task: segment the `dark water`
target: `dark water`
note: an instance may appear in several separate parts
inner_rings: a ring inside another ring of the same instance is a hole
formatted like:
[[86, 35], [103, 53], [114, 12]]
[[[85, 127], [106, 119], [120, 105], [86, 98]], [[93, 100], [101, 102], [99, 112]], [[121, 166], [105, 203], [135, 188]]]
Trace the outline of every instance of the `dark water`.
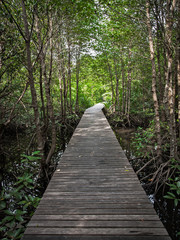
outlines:
[[[36, 151], [36, 147], [32, 144], [31, 149], [27, 150], [29, 143], [30, 135], [24, 134], [19, 134], [18, 138], [18, 142], [16, 137], [10, 138], [6, 136], [2, 147], [3, 149], [4, 150], [0, 152], [0, 189], [4, 188], [8, 190], [12, 188], [17, 180], [17, 177], [21, 175], [23, 173], [21, 167], [21, 160], [24, 158], [20, 155], [24, 154], [27, 155], [31, 155], [31, 152]], [[65, 128], [65, 129], [62, 128], [58, 134], [57, 146], [57, 150], [56, 151], [52, 158], [51, 165], [49, 171], [49, 175], [51, 175], [54, 171], [71, 137], [73, 133], [73, 129], [69, 128]], [[35, 180], [38, 176], [40, 167], [40, 164], [38, 160], [37, 160], [32, 163], [32, 166], [30, 165], [26, 167], [29, 168], [29, 172], [33, 172]], [[44, 187], [43, 185], [42, 188]]]
[[[163, 195], [166, 195], [166, 189], [164, 189], [164, 192], [160, 191], [155, 195], [154, 192], [154, 188], [151, 188], [147, 187], [146, 183], [141, 181], [142, 186], [146, 192], [156, 211], [158, 215], [168, 232], [172, 239], [173, 240], [180, 240], [180, 236], [177, 236], [177, 233], [180, 232], [180, 209], [176, 208], [176, 210], [174, 207], [173, 200], [164, 199]], [[115, 128], [114, 131], [118, 140], [120, 144], [131, 164], [134, 169], [136, 169], [136, 163], [138, 159], [139, 158], [136, 158], [132, 143], [135, 136], [136, 130], [137, 129], [127, 128]], [[147, 172], [145, 173], [140, 173], [143, 174], [147, 174]]]

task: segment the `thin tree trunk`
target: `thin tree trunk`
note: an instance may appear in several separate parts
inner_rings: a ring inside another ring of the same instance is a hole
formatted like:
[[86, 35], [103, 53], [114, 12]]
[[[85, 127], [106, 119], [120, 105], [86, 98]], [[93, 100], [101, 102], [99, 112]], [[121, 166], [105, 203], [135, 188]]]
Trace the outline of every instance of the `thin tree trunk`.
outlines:
[[71, 45], [70, 40], [68, 35], [67, 43], [68, 41], [68, 78], [69, 92], [69, 108], [71, 114], [72, 112], [72, 98], [71, 94], [72, 96], [71, 91]]
[[116, 60], [114, 56], [114, 66], [116, 81], [116, 101], [115, 102], [116, 110], [118, 113], [119, 115], [120, 111], [120, 107], [119, 96], [119, 79], [117, 70], [117, 66], [116, 63], [117, 65]]
[[45, 109], [44, 97], [43, 90], [42, 75], [42, 71], [41, 62], [40, 65], [40, 78], [39, 82], [40, 86], [40, 93], [42, 106], [41, 106], [43, 117], [42, 115], [42, 120], [43, 118], [45, 128], [46, 128], [47, 122], [46, 114]]
[[21, 0], [22, 11], [22, 15], [24, 24], [25, 34], [26, 41], [25, 41], [27, 60], [27, 66], [29, 77], [29, 81], [32, 99], [32, 106], [34, 111], [36, 130], [36, 134], [37, 138], [38, 150], [41, 152], [42, 156], [41, 163], [42, 167], [45, 163], [44, 154], [44, 143], [41, 130], [41, 127], [39, 115], [37, 97], [36, 90], [34, 84], [33, 68], [31, 58], [30, 36], [30, 35], [27, 18], [26, 9], [25, 5], [24, 0]]
[[[127, 82], [128, 88], [128, 92], [127, 107], [127, 115], [129, 121], [130, 110], [131, 98], [131, 83], [132, 79], [131, 72], [131, 51], [129, 48], [129, 56], [128, 71], [128, 84]], [[129, 123], [130, 125], [130, 122]]]
[[111, 66], [109, 62], [107, 54], [106, 53], [107, 64], [110, 77], [111, 85], [112, 99], [112, 106], [114, 103], [114, 89], [113, 80], [113, 76]]
[[78, 51], [76, 55], [76, 99], [75, 112], [78, 113], [79, 111], [79, 81], [80, 65], [80, 48], [76, 51]]
[[53, 26], [52, 17], [52, 13], [50, 13], [49, 29], [49, 35], [50, 51], [50, 57], [49, 72], [49, 78], [48, 82], [49, 86], [50, 86], [52, 78], [52, 73], [53, 57], [53, 37], [52, 39], [53, 31]]
[[125, 111], [125, 72], [123, 58], [121, 58], [122, 73], [122, 112], [124, 115]]
[[146, 8], [147, 24], [149, 36], [149, 43], [150, 53], [152, 68], [152, 90], [154, 106], [155, 116], [155, 127], [157, 142], [157, 154], [161, 163], [161, 129], [160, 124], [159, 109], [159, 105], [157, 97], [156, 82], [156, 73], [155, 58], [154, 47], [153, 42], [151, 25], [150, 20], [150, 10], [149, 1], [147, 1], [146, 4]]
[[61, 44], [58, 43], [58, 63], [59, 67], [58, 65], [59, 70], [58, 77], [59, 81], [60, 97], [61, 114], [61, 116], [64, 123], [64, 117], [63, 119], [64, 114], [64, 110], [63, 95], [63, 90], [62, 75], [62, 65], [61, 50]]
[[64, 105], [63, 110], [64, 108], [63, 117], [63, 122], [65, 122], [66, 118], [67, 101], [67, 87], [66, 80], [65, 69], [64, 56], [62, 56], [62, 72], [63, 86], [63, 93], [64, 101]]

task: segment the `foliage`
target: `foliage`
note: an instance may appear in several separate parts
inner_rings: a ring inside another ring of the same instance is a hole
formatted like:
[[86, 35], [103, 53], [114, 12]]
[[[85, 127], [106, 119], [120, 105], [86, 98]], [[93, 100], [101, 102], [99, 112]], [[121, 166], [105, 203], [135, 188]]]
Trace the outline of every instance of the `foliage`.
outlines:
[[37, 152], [33, 152], [31, 156], [21, 155], [24, 157], [21, 162], [21, 167], [24, 173], [20, 176], [18, 176], [16, 182], [12, 188], [8, 190], [4, 189], [1, 193], [0, 198], [1, 199], [0, 206], [0, 210], [4, 216], [0, 223], [0, 229], [3, 234], [4, 239], [20, 239], [25, 229], [25, 227], [30, 217], [33, 215], [34, 211], [38, 205], [40, 198], [36, 196], [33, 191], [35, 188], [35, 182], [33, 174], [29, 170], [29, 165], [33, 164], [33, 162], [39, 160], [40, 158], [38, 155], [40, 151], [35, 151]]
[[170, 192], [167, 192], [167, 195], [163, 196], [165, 197], [163, 198], [170, 199], [174, 200], [174, 206], [177, 207], [180, 202], [180, 166], [176, 159], [171, 159], [171, 169], [175, 170], [175, 173], [177, 176], [173, 178], [170, 178], [168, 179], [170, 183], [167, 183], [168, 187], [169, 185]]
[[140, 127], [137, 130], [133, 139], [132, 145], [136, 156], [145, 158], [150, 156], [152, 152], [156, 149], [156, 143], [154, 137], [155, 137], [154, 132], [154, 121], [151, 121], [151, 123], [149, 127], [145, 129], [144, 129]]

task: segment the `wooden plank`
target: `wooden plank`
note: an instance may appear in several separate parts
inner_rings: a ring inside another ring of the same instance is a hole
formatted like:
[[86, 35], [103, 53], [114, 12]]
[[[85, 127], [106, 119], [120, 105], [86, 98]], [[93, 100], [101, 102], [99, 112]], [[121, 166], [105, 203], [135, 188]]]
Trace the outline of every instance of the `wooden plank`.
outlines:
[[48, 235], [50, 234], [44, 235], [35, 234], [37, 235], [27, 234], [22, 238], [25, 240], [63, 240], [169, 240], [171, 239], [167, 236], [162, 235], [161, 237], [160, 235], [156, 236], [154, 234], [153, 238], [152, 236], [131, 236], [110, 235], [102, 236], [97, 235], [97, 236], [90, 235], [86, 236], [82, 235], [78, 235], [78, 234], [74, 236], [60, 235]]
[[75, 227], [80, 228], [80, 227], [84, 228], [99, 227], [104, 227], [129, 228], [158, 228], [162, 226], [159, 223], [159, 221], [123, 221], [89, 221], [48, 221], [42, 220], [44, 221], [36, 221], [30, 222], [29, 227], [52, 227], [57, 227], [55, 228], [62, 227]]
[[62, 215], [63, 214], [55, 215], [50, 214], [46, 215], [39, 215], [35, 214], [32, 218], [34, 220], [72, 220], [82, 220], [99, 220], [103, 221], [108, 220], [108, 221], [115, 220], [132, 220], [139, 221], [152, 220], [150, 221], [157, 220], [155, 221], [159, 220], [158, 216], [154, 214], [150, 215], [143, 215], [145, 216], [139, 215], [132, 215], [130, 216], [125, 214], [123, 215], [102, 215], [83, 215]]
[[79, 214], [98, 215], [103, 214], [107, 215], [109, 214], [120, 215], [118, 214], [127, 215], [138, 215], [136, 214], [143, 215], [147, 215], [152, 213], [152, 209], [151, 208], [141, 209], [118, 209], [114, 208], [114, 209], [109, 208], [111, 209], [105, 208], [107, 209], [101, 208], [102, 209], [92, 208], [76, 208], [76, 209], [72, 207], [73, 208], [57, 208], [56, 206], [56, 209], [48, 207], [42, 207], [41, 205], [41, 208], [37, 209], [36, 214], [39, 215], [47, 215], [51, 214], [55, 215], [66, 214], [73, 214], [77, 215]]
[[47, 234], [58, 235], [56, 234], [63, 235], [74, 235], [78, 234], [87, 235], [109, 235], [127, 235], [132, 236], [136, 235], [136, 236], [140, 235], [153, 236], [162, 235], [166, 235], [166, 233], [165, 229], [161, 228], [107, 228], [109, 227], [103, 228], [97, 228], [99, 227], [93, 228], [67, 228], [69, 227], [63, 228], [52, 228], [36, 227], [38, 228], [32, 227], [28, 227], [26, 231], [26, 234], [39, 234], [39, 233], [43, 234]]
[[[92, 196], [96, 196], [98, 195], [100, 197], [109, 196], [107, 197], [112, 197], [112, 196], [120, 198], [119, 197], [121, 196], [125, 197], [124, 195], [130, 194], [131, 195], [137, 195], [142, 194], [142, 191], [130, 191], [126, 190], [128, 191], [118, 192], [108, 192], [110, 193], [104, 192], [106, 193], [102, 192], [97, 192], [99, 191], [95, 192], [64, 192], [50, 191], [51, 192], [47, 191], [45, 192], [44, 196], [61, 196], [65, 197], [69, 196], [73, 197], [74, 196], [84, 196], [82, 197], [86, 196], [87, 197]], [[147, 199], [147, 196], [146, 197]]]
[[[115, 203], [117, 204], [111, 203], [83, 203], [83, 207], [81, 202], [65, 202], [62, 204], [56, 204], [56, 208], [57, 210], [63, 208], [69, 208], [69, 209], [73, 208], [77, 209], [81, 207], [87, 208], [95, 208], [102, 209], [100, 208], [107, 209], [105, 208], [118, 209], [151, 209], [151, 214], [152, 212], [152, 204], [148, 202], [142, 203]], [[47, 208], [52, 207], [54, 210], [54, 205], [48, 203], [43, 201], [41, 201], [39, 205], [38, 209], [41, 208]]]
[[23, 240], [51, 240], [147, 240], [171, 240], [155, 212], [150, 201], [143, 190], [136, 175], [126, 157], [124, 152], [119, 145], [115, 136], [101, 110], [101, 105], [95, 105], [95, 107], [88, 109], [83, 116], [75, 131], [55, 173], [51, 180], [45, 193], [35, 213], [26, 230]]

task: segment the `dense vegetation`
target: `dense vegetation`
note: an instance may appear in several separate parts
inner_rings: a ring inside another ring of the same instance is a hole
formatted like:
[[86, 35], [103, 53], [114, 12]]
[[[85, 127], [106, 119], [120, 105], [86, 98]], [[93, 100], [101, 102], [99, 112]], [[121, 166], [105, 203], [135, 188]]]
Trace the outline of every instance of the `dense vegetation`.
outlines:
[[[179, 171], [180, 157], [179, 153], [180, 131], [180, 2], [175, 0], [129, 0], [85, 0], [18, 0], [12, 1], [0, 0], [0, 97], [0, 159], [5, 165], [9, 154], [12, 137], [18, 141], [14, 152], [24, 153], [23, 158], [18, 163], [19, 169], [26, 169], [27, 165], [37, 169], [35, 178], [30, 170], [17, 172], [15, 187], [11, 189], [3, 189], [1, 196], [2, 201], [0, 208], [8, 217], [3, 221], [1, 230], [6, 238], [17, 239], [21, 236], [22, 227], [27, 216], [26, 210], [36, 206], [38, 199], [36, 195], [29, 192], [38, 176], [47, 176], [53, 162], [52, 157], [58, 148], [57, 139], [61, 136], [63, 128], [71, 128], [85, 108], [99, 102], [104, 102], [107, 108], [111, 111], [114, 123], [118, 126], [147, 127], [139, 129], [134, 143], [138, 159], [135, 169], [141, 178], [148, 182], [148, 186], [154, 189], [156, 193], [163, 188], [167, 192], [165, 197], [170, 199], [173, 203], [174, 215], [178, 215], [178, 211], [180, 203], [180, 182]], [[8, 201], [13, 196], [17, 203], [9, 206]], [[19, 141], [20, 135], [27, 139], [27, 143]], [[178, 233], [176, 228], [173, 238], [177, 239]], [[18, 229], [16, 227], [18, 222], [23, 222]], [[15, 204], [17, 211], [12, 211]], [[38, 160], [38, 165], [33, 162]], [[24, 180], [25, 186], [21, 185]], [[21, 211], [17, 206], [21, 206]]]

